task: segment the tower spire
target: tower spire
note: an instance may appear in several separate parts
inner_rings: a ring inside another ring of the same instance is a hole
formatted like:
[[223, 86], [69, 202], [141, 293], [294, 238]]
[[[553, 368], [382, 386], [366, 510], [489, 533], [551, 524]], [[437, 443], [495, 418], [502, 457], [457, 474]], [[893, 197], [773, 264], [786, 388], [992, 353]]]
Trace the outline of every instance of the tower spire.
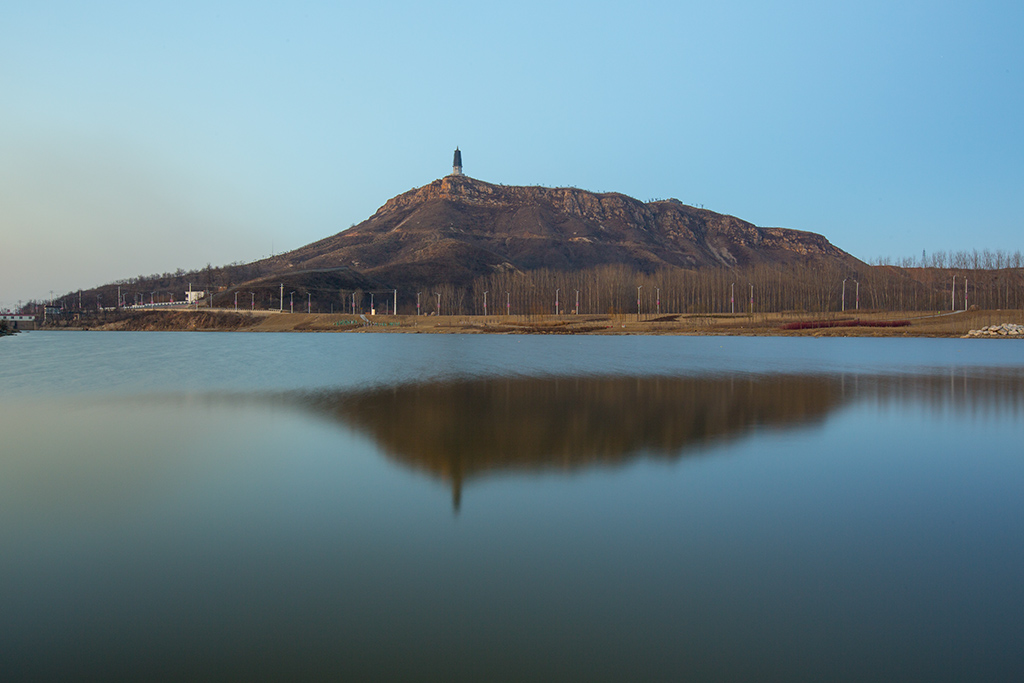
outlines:
[[454, 153], [452, 175], [462, 175], [462, 159], [461, 152], [458, 147], [457, 147]]

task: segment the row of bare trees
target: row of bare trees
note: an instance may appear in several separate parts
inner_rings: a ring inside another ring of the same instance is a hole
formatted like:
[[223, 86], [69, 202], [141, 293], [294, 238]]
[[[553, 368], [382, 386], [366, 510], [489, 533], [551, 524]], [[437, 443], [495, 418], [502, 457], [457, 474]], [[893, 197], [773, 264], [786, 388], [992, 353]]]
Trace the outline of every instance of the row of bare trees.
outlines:
[[[574, 272], [543, 270], [524, 272], [502, 272], [483, 277], [464, 288], [448, 284], [420, 292], [421, 312], [458, 315], [505, 314], [519, 315], [637, 313], [644, 315], [691, 313], [836, 312], [862, 309], [911, 311], [964, 309], [965, 305], [989, 309], [1024, 308], [1024, 272], [1021, 268], [987, 269], [905, 269], [881, 266], [850, 268], [836, 262], [788, 265], [759, 265], [741, 269], [663, 270], [645, 274], [619, 265]], [[407, 308], [408, 297], [399, 293], [400, 312]]]
[[[984, 251], [923, 254], [921, 261], [930, 265], [868, 265], [815, 261], [700, 270], [670, 269], [644, 273], [619, 264], [580, 271], [498, 271], [463, 286], [450, 284], [398, 289], [398, 314], [481, 315], [521, 315], [639, 313], [643, 315], [693, 313], [836, 312], [863, 309], [902, 311], [963, 309], [965, 305], [988, 309], [1018, 309], [1024, 307], [1024, 260], [1019, 252]], [[380, 313], [394, 313], [394, 290], [337, 289], [312, 283], [296, 283], [282, 292], [278, 286], [265, 285], [234, 290], [235, 284], [257, 275], [261, 267], [251, 263], [243, 273], [237, 265], [134, 278], [90, 291], [88, 296], [68, 294], [54, 304], [75, 308], [99, 308], [142, 301], [180, 300], [190, 282], [196, 289], [219, 290], [218, 306], [232, 306], [237, 295], [238, 308], [290, 308], [294, 298], [296, 311], [366, 313], [372, 306]]]
[[988, 270], [1017, 269], [1024, 267], [1024, 254], [1018, 250], [1012, 253], [1005, 250], [974, 249], [974, 250], [949, 251], [939, 250], [929, 254], [924, 250], [919, 257], [912, 256], [894, 259], [890, 257], [879, 257], [874, 261], [874, 265], [887, 266], [897, 266], [903, 268], [927, 268], [943, 270], [973, 271]]
[[[761, 265], [743, 269], [705, 269], [701, 270], [667, 269], [649, 273], [639, 272], [624, 266], [607, 266], [583, 271], [567, 272], [548, 270], [497, 273], [481, 278], [463, 289], [448, 285], [437, 288], [442, 314], [483, 314], [486, 297], [488, 314], [538, 315], [557, 314], [614, 314], [637, 313], [644, 315], [691, 313], [743, 313], [792, 310], [823, 311], [842, 309], [845, 278], [845, 307], [850, 311], [859, 305], [863, 307], [873, 268], [860, 273], [824, 263], [790, 268]], [[430, 302], [430, 313], [437, 307], [435, 300]]]

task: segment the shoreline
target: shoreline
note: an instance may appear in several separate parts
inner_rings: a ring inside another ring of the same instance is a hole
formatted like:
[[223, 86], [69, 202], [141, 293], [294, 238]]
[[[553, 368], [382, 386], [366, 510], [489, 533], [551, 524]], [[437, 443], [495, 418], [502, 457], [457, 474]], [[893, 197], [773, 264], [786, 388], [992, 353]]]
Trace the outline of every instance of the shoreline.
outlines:
[[[644, 335], [709, 336], [879, 337], [963, 337], [973, 330], [1006, 323], [1024, 324], [1024, 310], [987, 310], [912, 312], [853, 311], [818, 314], [799, 312], [752, 314], [638, 314], [481, 315], [430, 316], [378, 315], [368, 316], [334, 313], [284, 313], [277, 311], [255, 311], [237, 312], [231, 309], [166, 309], [114, 312], [85, 324], [47, 325], [42, 330], [302, 332], [336, 333], [467, 334]], [[806, 329], [783, 329], [784, 325]]]

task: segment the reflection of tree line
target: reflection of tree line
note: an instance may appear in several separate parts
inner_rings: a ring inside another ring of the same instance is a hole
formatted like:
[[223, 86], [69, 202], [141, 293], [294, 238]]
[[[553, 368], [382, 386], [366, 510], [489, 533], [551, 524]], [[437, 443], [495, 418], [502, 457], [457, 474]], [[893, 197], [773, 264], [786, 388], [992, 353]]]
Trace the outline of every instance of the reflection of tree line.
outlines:
[[969, 372], [950, 370], [942, 374], [923, 375], [847, 376], [838, 378], [843, 396], [855, 398], [859, 401], [872, 401], [881, 407], [903, 403], [914, 403], [936, 411], [950, 411], [963, 416], [1010, 414], [1024, 414], [1024, 368], [994, 368], [989, 370], [973, 370]]
[[457, 506], [463, 479], [492, 470], [572, 469], [592, 464], [622, 462], [643, 453], [676, 458], [689, 446], [739, 433], [753, 426], [785, 426], [823, 418], [840, 401], [840, 384], [826, 377], [758, 376], [721, 378], [631, 378], [487, 379], [410, 385], [343, 394], [319, 394], [309, 399], [315, 407], [372, 436], [386, 452], [403, 462], [451, 481]]

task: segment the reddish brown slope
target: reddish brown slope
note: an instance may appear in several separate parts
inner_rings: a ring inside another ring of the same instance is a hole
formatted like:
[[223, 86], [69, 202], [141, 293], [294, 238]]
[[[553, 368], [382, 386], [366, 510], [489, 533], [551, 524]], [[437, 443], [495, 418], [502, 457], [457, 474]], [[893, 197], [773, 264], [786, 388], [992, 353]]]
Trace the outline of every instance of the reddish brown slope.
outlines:
[[572, 188], [519, 187], [494, 185], [464, 176], [449, 176], [392, 198], [364, 223], [282, 256], [291, 269], [351, 267], [378, 281], [405, 284], [463, 283], [499, 268], [526, 270], [545, 268], [572, 270], [608, 264], [621, 264], [646, 271], [668, 266], [691, 268], [820, 259], [857, 262], [818, 234], [778, 228], [760, 228], [734, 217], [692, 207], [673, 200], [645, 203], [617, 193], [594, 193]]

